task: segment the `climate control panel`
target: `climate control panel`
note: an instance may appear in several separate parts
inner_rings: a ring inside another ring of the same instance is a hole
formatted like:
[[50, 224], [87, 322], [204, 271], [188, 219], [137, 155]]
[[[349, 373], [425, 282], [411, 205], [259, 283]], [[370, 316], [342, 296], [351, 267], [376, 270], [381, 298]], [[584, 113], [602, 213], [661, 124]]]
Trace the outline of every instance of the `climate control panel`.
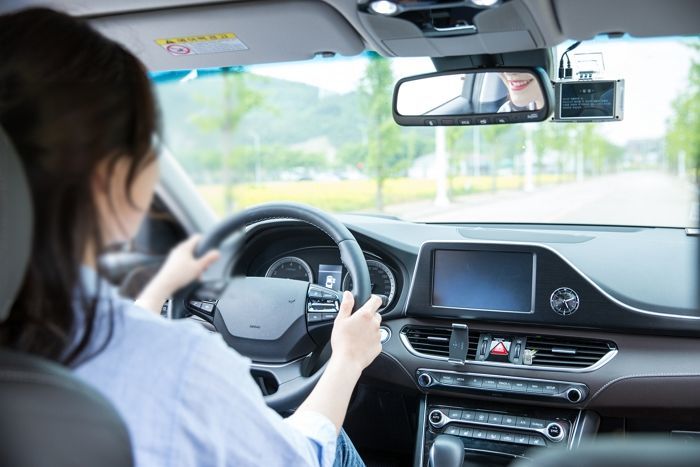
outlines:
[[511, 396], [516, 398], [558, 400], [573, 404], [577, 404], [583, 401], [588, 397], [589, 391], [586, 385], [579, 383], [493, 375], [474, 373], [466, 373], [450, 371], [429, 369], [417, 369], [416, 376], [418, 385], [426, 390], [433, 389], [473, 393], [477, 394], [494, 393]]

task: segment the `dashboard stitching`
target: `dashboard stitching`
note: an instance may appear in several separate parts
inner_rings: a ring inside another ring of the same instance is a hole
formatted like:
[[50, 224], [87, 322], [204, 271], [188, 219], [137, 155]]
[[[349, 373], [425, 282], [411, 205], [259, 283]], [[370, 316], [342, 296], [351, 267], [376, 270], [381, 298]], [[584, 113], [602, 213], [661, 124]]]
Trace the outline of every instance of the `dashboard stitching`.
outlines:
[[610, 381], [596, 391], [590, 399], [589, 403], [593, 401], [599, 394], [610, 386], [616, 383], [627, 379], [644, 378], [654, 378], [677, 377], [700, 377], [700, 373], [652, 373], [648, 374], [641, 374], [629, 375], [621, 376]]

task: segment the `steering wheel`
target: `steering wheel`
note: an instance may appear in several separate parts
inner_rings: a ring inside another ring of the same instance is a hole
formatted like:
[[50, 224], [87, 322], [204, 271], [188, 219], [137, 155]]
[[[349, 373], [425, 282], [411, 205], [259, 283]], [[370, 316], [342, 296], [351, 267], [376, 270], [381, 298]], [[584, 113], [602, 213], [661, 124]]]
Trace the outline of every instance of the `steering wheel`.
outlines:
[[[176, 293], [172, 300], [171, 314], [172, 318], [183, 318], [193, 314], [211, 323], [229, 345], [252, 360], [252, 372], [273, 377], [278, 389], [273, 394], [264, 395], [267, 405], [279, 411], [286, 411], [297, 407], [309, 394], [325, 369], [325, 363], [317, 369], [321, 349], [328, 341], [334, 320], [339, 310], [343, 293], [303, 281], [265, 277], [226, 277], [219, 280], [196, 283]], [[305, 222], [320, 230], [330, 237], [339, 248], [341, 261], [353, 279], [354, 312], [370, 298], [371, 286], [367, 264], [363, 252], [352, 234], [341, 222], [321, 210], [299, 203], [268, 203], [249, 208], [225, 219], [203, 236], [194, 253], [197, 257], [218, 246], [233, 233], [255, 223], [276, 219], [291, 219]]]

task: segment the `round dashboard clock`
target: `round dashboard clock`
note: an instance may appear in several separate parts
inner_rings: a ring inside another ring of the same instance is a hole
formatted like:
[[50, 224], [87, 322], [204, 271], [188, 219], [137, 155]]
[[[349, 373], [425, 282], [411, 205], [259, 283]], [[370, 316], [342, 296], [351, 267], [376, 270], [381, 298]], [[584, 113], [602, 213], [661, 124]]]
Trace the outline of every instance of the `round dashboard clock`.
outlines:
[[573, 289], [566, 287], [560, 287], [553, 292], [550, 297], [550, 305], [553, 311], [564, 316], [570, 315], [578, 310], [580, 303], [579, 296]]

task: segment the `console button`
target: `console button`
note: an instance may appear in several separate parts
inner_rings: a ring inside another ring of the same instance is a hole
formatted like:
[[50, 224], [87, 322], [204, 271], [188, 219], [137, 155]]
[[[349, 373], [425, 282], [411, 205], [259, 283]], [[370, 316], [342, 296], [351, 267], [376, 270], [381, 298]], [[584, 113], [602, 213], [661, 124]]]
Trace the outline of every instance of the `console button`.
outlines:
[[543, 389], [542, 393], [545, 394], [555, 394], [559, 392], [559, 388], [557, 384], [547, 383], [546, 383], [542, 385]]
[[515, 437], [515, 442], [519, 444], [523, 444], [528, 445], [529, 443], [529, 435], [525, 434], [516, 434]]
[[448, 417], [451, 419], [456, 420], [460, 420], [461, 418], [462, 412], [461, 410], [451, 409], [448, 412]]
[[465, 421], [474, 421], [475, 419], [475, 413], [472, 411], [467, 410], [463, 410], [462, 412], [461, 419]]
[[507, 426], [515, 426], [516, 422], [516, 417], [508, 415], [504, 415], [502, 419], [502, 425]]
[[501, 435], [499, 432], [491, 431], [487, 431], [487, 439], [493, 441], [499, 441], [501, 437]]
[[547, 422], [543, 420], [537, 419], [531, 419], [530, 424], [530, 428], [539, 429], [544, 429], [546, 426]]
[[445, 429], [444, 433], [450, 435], [455, 435], [459, 436], [460, 432], [460, 428], [459, 427], [450, 425]]
[[523, 393], [527, 392], [527, 383], [519, 381], [512, 382], [511, 387], [513, 391], [523, 392]]
[[562, 434], [563, 430], [561, 426], [557, 423], [552, 423], [547, 426], [547, 434], [552, 438], [559, 438]]
[[518, 417], [516, 422], [516, 426], [523, 428], [529, 428], [530, 426], [530, 419], [527, 417]]
[[451, 375], [445, 374], [443, 374], [439, 376], [439, 381], [444, 384], [453, 384], [454, 382], [454, 377]]
[[496, 388], [497, 386], [497, 379], [493, 378], [484, 378], [483, 380], [482, 387], [485, 388]]
[[488, 420], [489, 414], [484, 412], [476, 412], [475, 417], [475, 421], [486, 423]]
[[488, 423], [496, 425], [500, 425], [502, 422], [502, 418], [503, 418], [501, 414], [490, 414], [488, 419]]
[[499, 379], [498, 381], [497, 379], [497, 389], [505, 391], [510, 391], [511, 389], [511, 382], [508, 380], [503, 380]]
[[474, 428], [476, 429], [473, 429], [473, 437], [476, 438], [482, 439], [486, 439], [486, 430], [478, 429]]
[[528, 383], [527, 392], [530, 393], [534, 393], [541, 394], [543, 390], [543, 385], [540, 383], [536, 383], [530, 382], [532, 383]]
[[463, 376], [455, 376], [455, 384], [459, 386], [466, 387], [467, 385], [467, 377]]
[[467, 380], [467, 385], [470, 387], [478, 388], [482, 387], [483, 382], [483, 378], [481, 377], [469, 377]]
[[529, 439], [529, 445], [538, 446], [546, 446], [546, 444], [543, 438], [539, 436], [530, 436]]
[[471, 428], [460, 428], [460, 432], [459, 435], [463, 437], [472, 437], [473, 433], [473, 429]]
[[430, 422], [434, 424], [438, 424], [442, 421], [443, 417], [442, 413], [438, 410], [433, 410], [430, 414], [429, 416]]
[[508, 442], [512, 443], [515, 442], [515, 434], [511, 433], [501, 433], [500, 440], [500, 441], [504, 442]]

